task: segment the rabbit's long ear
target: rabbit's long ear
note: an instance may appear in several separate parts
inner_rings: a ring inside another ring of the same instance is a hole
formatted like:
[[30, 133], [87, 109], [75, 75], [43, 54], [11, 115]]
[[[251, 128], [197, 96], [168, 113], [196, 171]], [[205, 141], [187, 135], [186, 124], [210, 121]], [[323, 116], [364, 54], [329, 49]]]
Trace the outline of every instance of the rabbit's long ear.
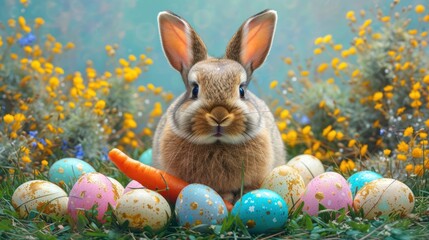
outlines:
[[207, 51], [205, 45], [189, 24], [183, 19], [171, 12], [164, 11], [159, 13], [158, 18], [159, 30], [162, 46], [165, 54], [172, 67], [183, 74], [187, 73], [194, 63], [207, 58]]
[[226, 50], [226, 58], [234, 60], [242, 64], [247, 71], [251, 73], [263, 63], [270, 50], [276, 24], [277, 14], [275, 10], [265, 10], [251, 17], [246, 21], [242, 25], [230, 41]]

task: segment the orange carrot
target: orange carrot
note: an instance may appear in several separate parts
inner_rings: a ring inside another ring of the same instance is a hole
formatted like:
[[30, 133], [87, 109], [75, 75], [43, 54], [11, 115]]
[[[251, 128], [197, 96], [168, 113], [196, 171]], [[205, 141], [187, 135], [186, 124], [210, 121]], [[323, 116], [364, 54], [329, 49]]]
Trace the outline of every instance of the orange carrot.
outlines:
[[[108, 153], [109, 157], [114, 164], [126, 175], [130, 178], [137, 181], [144, 186], [149, 189], [157, 191], [169, 202], [174, 204], [181, 190], [189, 184], [183, 180], [168, 173], [164, 171], [151, 167], [131, 158], [124, 153], [118, 149], [114, 148]], [[229, 201], [224, 201], [228, 209], [230, 212], [233, 206]]]

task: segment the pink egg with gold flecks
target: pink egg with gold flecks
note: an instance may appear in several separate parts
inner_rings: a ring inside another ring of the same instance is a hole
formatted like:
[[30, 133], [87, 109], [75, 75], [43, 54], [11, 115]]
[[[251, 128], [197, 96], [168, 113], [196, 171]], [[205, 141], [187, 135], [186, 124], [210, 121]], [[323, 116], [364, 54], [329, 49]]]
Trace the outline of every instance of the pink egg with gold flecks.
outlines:
[[304, 203], [303, 211], [309, 214], [314, 216], [318, 215], [319, 204], [323, 205], [327, 209], [338, 210], [344, 208], [347, 210], [349, 206], [352, 206], [352, 194], [349, 186], [345, 178], [339, 174], [334, 172], [327, 172], [317, 176], [309, 182], [303, 195], [300, 200]]
[[96, 217], [99, 221], [104, 222], [103, 218], [105, 213], [110, 205], [114, 207], [119, 196], [117, 191], [115, 191], [113, 185], [109, 179], [104, 175], [100, 173], [87, 173], [80, 177], [71, 190], [69, 195], [68, 212], [74, 220], [77, 220], [77, 216], [80, 214], [84, 214], [89, 211], [95, 206], [98, 213]]
[[145, 187], [137, 181], [135, 180], [133, 180], [127, 184], [123, 193], [124, 194], [132, 190], [137, 189], [144, 189]]

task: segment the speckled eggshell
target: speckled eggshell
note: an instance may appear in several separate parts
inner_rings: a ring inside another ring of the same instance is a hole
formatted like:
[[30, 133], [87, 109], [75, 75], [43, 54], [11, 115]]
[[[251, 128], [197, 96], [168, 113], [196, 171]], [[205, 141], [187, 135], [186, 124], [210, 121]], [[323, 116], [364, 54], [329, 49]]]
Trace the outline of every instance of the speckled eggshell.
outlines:
[[111, 182], [113, 187], [119, 196], [123, 195], [125, 189], [124, 188], [120, 182], [115, 179], [111, 177], [107, 177], [110, 181]]
[[320, 160], [315, 157], [311, 155], [303, 154], [304, 155], [299, 155], [293, 158], [289, 161], [288, 161], [287, 165], [298, 170], [298, 171], [302, 177], [306, 185], [315, 177], [325, 172], [324, 166], [323, 165]]
[[348, 209], [348, 206], [352, 206], [352, 195], [348, 184], [345, 178], [339, 174], [334, 172], [327, 172], [319, 175], [309, 182], [303, 195], [300, 200], [304, 202], [303, 211], [313, 216], [318, 216], [319, 204], [323, 205], [327, 209], [338, 210], [343, 208]]
[[76, 158], [64, 158], [57, 161], [50, 167], [49, 172], [49, 181], [57, 184], [61, 186], [67, 185], [68, 187], [72, 187], [77, 180], [82, 175], [86, 173], [96, 172], [94, 168], [86, 162]]
[[413, 210], [415, 202], [415, 198], [411, 189], [403, 183], [397, 180], [389, 178], [381, 178], [370, 182], [361, 188], [356, 195], [353, 204], [356, 211], [363, 210], [364, 216], [367, 219], [371, 219], [382, 216], [387, 216], [391, 214], [397, 214], [403, 216], [409, 214]]
[[267, 189], [259, 189], [247, 193], [239, 200], [235, 204], [232, 210], [231, 214], [239, 217], [250, 233], [265, 233], [279, 231], [284, 227], [288, 218], [288, 207], [285, 201], [279, 194]]
[[178, 224], [187, 228], [203, 224], [214, 225], [222, 223], [228, 212], [225, 204], [220, 195], [211, 188], [202, 184], [190, 184], [181, 191], [177, 199], [175, 206], [175, 212]]
[[149, 148], [146, 150], [140, 155], [139, 160], [141, 162], [147, 165], [151, 166], [152, 164], [152, 148]]
[[69, 195], [68, 212], [75, 221], [78, 214], [84, 214], [84, 212], [90, 210], [95, 204], [98, 212], [97, 218], [100, 222], [104, 222], [103, 218], [109, 204], [113, 207], [116, 206], [116, 201], [119, 197], [119, 193], [116, 190], [111, 182], [107, 177], [100, 173], [87, 173], [80, 177], [71, 190]]
[[67, 212], [67, 208], [68, 198], [66, 193], [63, 189], [56, 185], [50, 182], [42, 180], [34, 180], [23, 183], [19, 186], [15, 191], [12, 196], [11, 201], [13, 206], [19, 214], [19, 216], [23, 218], [27, 217], [29, 212], [33, 210], [44, 213], [49, 215], [53, 215], [62, 216]]
[[137, 189], [144, 189], [145, 187], [137, 181], [135, 180], [133, 180], [129, 182], [126, 186], [123, 193], [124, 194], [132, 190]]
[[349, 177], [348, 180], [347, 180], [350, 185], [350, 188], [352, 192], [353, 198], [359, 190], [365, 185], [370, 182], [374, 180], [382, 178], [382, 175], [372, 171], [360, 171], [362, 172], [358, 172]]
[[279, 194], [286, 202], [290, 209], [293, 209], [298, 202], [301, 196], [305, 190], [305, 185], [304, 181], [301, 176], [297, 170], [291, 167], [286, 165], [282, 165], [273, 169], [267, 176], [264, 180], [261, 187], [262, 188], [271, 190]]
[[171, 216], [171, 210], [167, 200], [158, 193], [148, 189], [135, 189], [127, 192], [118, 199], [116, 207], [114, 211], [116, 217], [121, 224], [128, 220], [129, 222], [129, 227], [136, 230], [143, 230], [145, 227], [149, 226], [155, 231], [162, 229], [168, 222]]

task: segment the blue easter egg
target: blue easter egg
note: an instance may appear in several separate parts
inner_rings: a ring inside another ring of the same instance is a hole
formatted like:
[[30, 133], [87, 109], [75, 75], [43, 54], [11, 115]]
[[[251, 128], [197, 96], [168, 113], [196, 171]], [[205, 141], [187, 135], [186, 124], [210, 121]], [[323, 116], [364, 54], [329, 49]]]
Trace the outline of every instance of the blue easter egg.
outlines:
[[250, 233], [263, 233], [279, 231], [284, 227], [288, 218], [288, 206], [282, 197], [278, 194], [270, 190], [264, 189], [259, 189], [244, 194], [241, 199], [235, 203], [231, 213], [239, 217]]
[[139, 158], [139, 161], [145, 164], [150, 166], [151, 164], [152, 166], [152, 148], [150, 148], [148, 149], [141, 154]]
[[349, 177], [347, 181], [350, 185], [350, 190], [352, 191], [353, 199], [356, 194], [363, 186], [372, 181], [378, 179], [383, 178], [382, 175], [372, 171], [362, 171], [356, 173]]
[[226, 206], [221, 196], [211, 188], [202, 184], [191, 184], [187, 186], [180, 192], [175, 205], [175, 213], [178, 224], [187, 228], [197, 226], [202, 224], [213, 225], [221, 224], [228, 213]]
[[86, 173], [97, 172], [91, 165], [86, 162], [76, 158], [64, 158], [57, 161], [50, 167], [49, 172], [49, 180], [52, 182], [57, 184], [61, 186], [67, 185], [68, 187], [72, 187], [77, 180], [78, 180], [80, 176]]

